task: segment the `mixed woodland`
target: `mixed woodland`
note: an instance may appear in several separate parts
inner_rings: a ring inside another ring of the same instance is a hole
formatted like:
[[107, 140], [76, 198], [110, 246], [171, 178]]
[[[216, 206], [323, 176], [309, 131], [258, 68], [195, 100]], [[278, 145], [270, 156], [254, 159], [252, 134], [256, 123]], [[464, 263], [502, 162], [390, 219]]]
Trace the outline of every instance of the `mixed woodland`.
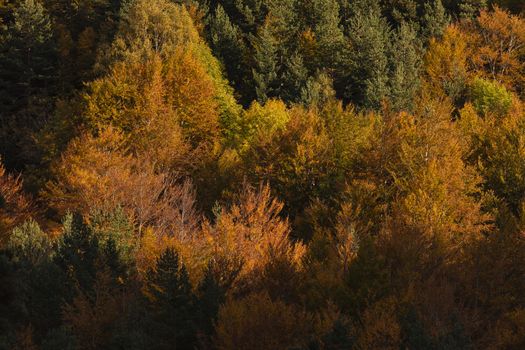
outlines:
[[37, 350], [153, 349], [312, 350], [366, 349], [525, 349], [525, 0], [0, 0], [0, 349]]

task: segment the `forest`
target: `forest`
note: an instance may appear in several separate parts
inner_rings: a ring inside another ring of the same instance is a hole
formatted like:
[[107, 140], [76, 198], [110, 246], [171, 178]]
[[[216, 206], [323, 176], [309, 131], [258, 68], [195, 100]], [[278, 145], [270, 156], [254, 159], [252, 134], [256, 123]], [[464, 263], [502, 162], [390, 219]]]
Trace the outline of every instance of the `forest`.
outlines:
[[0, 0], [0, 350], [169, 350], [206, 350], [525, 349], [525, 0]]

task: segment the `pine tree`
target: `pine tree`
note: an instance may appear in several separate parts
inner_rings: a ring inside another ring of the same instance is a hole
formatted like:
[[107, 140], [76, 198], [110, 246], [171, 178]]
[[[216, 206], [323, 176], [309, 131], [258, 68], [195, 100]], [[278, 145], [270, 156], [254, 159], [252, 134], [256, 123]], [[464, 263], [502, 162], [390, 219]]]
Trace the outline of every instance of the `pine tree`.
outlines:
[[461, 0], [457, 6], [459, 11], [459, 17], [463, 19], [472, 19], [478, 16], [481, 11], [487, 8], [488, 2], [487, 0]]
[[13, 254], [13, 258], [20, 262], [31, 266], [35, 266], [48, 260], [51, 254], [52, 248], [52, 242], [49, 236], [43, 232], [35, 221], [29, 220], [13, 230], [12, 234], [7, 245], [7, 249]]
[[4, 159], [8, 167], [22, 169], [29, 160], [28, 149], [31, 143], [30, 134], [42, 126], [53, 107], [53, 98], [57, 91], [57, 55], [50, 19], [42, 5], [34, 0], [23, 0], [13, 11], [13, 22], [2, 35], [0, 45], [0, 148], [4, 154]]
[[445, 29], [449, 22], [449, 18], [445, 11], [441, 0], [433, 0], [425, 3], [423, 7], [423, 14], [421, 22], [421, 34], [424, 38], [428, 40], [433, 37], [441, 37]]
[[99, 73], [100, 67], [97, 58], [103, 49], [110, 45], [118, 28], [122, 6], [130, 1], [122, 0], [86, 0], [75, 2], [68, 0], [42, 0], [53, 20], [53, 26], [56, 33], [60, 54], [60, 83], [66, 94], [70, 88], [82, 88], [82, 83], [91, 80]]
[[66, 216], [64, 220], [64, 232], [59, 243], [58, 249], [54, 258], [55, 264], [60, 267], [62, 271], [68, 275], [69, 296], [71, 299], [77, 285], [81, 290], [88, 291], [92, 289], [96, 274], [96, 263], [99, 253], [99, 244], [98, 240], [80, 215], [76, 214]]
[[336, 68], [341, 62], [341, 56], [344, 51], [345, 41], [341, 24], [340, 11], [340, 7], [337, 0], [316, 0], [314, 1], [305, 1], [300, 5], [299, 10], [305, 18], [304, 20], [306, 28], [311, 30], [315, 40], [316, 48], [316, 58], [315, 62], [308, 62], [311, 71], [315, 72], [316, 70]]
[[283, 100], [292, 103], [299, 102], [302, 96], [302, 91], [304, 90], [309, 79], [309, 73], [303, 58], [300, 54], [296, 52], [290, 56], [286, 57], [283, 67], [283, 71], [279, 80], [281, 81], [279, 97]]
[[352, 21], [356, 16], [368, 13], [375, 13], [373, 14], [381, 13], [382, 8], [379, 0], [356, 0], [352, 1], [344, 0], [339, 0], [339, 2], [343, 26], [345, 35], [348, 35], [352, 27]]
[[[246, 83], [245, 78], [247, 74], [246, 69], [245, 57], [248, 53], [244, 40], [244, 36], [240, 29], [236, 24], [231, 22], [229, 17], [222, 6], [219, 4], [210, 19], [209, 30], [209, 41], [214, 54], [222, 61], [225, 67], [229, 81], [237, 90], [241, 92], [249, 90]], [[247, 101], [252, 99], [245, 97]]]
[[417, 22], [418, 17], [419, 13], [419, 6], [423, 0], [398, 0], [394, 1], [388, 0], [380, 0], [383, 14], [385, 15], [385, 17], [392, 26], [397, 27], [404, 23], [412, 23]]
[[34, 0], [25, 0], [14, 10], [14, 23], [8, 29], [1, 47], [2, 77], [1, 93], [2, 117], [5, 117], [23, 107], [29, 107], [33, 97], [44, 93], [46, 89], [50, 89], [53, 82], [54, 46], [52, 35], [51, 22], [42, 5]]
[[407, 24], [402, 24], [399, 28], [393, 35], [394, 42], [392, 44], [389, 56], [391, 74], [389, 81], [390, 97], [391, 107], [395, 110], [411, 110], [413, 106], [413, 101], [420, 86], [420, 74], [422, 62], [421, 55], [422, 49], [417, 37], [417, 33]]
[[226, 257], [218, 257], [212, 259], [208, 264], [203, 277], [198, 287], [198, 321], [199, 329], [207, 336], [213, 335], [214, 325], [216, 323], [220, 306], [226, 301], [227, 295], [232, 288], [242, 268], [242, 262]]
[[195, 302], [192, 292], [188, 274], [177, 253], [173, 248], [167, 248], [158, 259], [155, 269], [151, 269], [147, 272], [144, 290], [151, 319], [150, 323], [155, 344], [152, 348], [159, 349], [193, 349], [196, 339], [194, 318], [196, 317]]
[[348, 55], [347, 70], [346, 75], [343, 80], [346, 86], [343, 94], [346, 100], [366, 109], [379, 109], [383, 100], [389, 95], [388, 82], [388, 47], [390, 39], [390, 29], [386, 21], [381, 15], [379, 11], [372, 11], [370, 12], [356, 12], [350, 21], [349, 38], [351, 47]]
[[265, 103], [269, 97], [275, 96], [275, 93], [278, 75], [277, 56], [277, 42], [270, 30], [271, 23], [268, 23], [259, 28], [256, 36], [252, 37], [251, 41], [254, 51], [253, 56], [255, 63], [253, 70], [253, 79], [257, 100], [261, 103]]

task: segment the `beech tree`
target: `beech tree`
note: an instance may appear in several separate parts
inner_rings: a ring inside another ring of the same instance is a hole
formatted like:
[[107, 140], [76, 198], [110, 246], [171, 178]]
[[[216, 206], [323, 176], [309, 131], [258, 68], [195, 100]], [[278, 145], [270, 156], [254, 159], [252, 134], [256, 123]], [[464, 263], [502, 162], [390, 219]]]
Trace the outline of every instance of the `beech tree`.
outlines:
[[0, 152], [4, 161], [0, 166], [0, 349], [479, 349], [521, 349], [525, 345], [525, 122], [524, 105], [525, 24], [520, 1], [432, 0], [0, 0]]
[[34, 216], [36, 216], [36, 208], [33, 202], [23, 191], [21, 178], [7, 173], [3, 165], [0, 162], [0, 243], [0, 247], [5, 246], [13, 228]]
[[[189, 183], [178, 186], [168, 174], [156, 172], [153, 164], [145, 160], [126, 154], [121, 135], [108, 130], [95, 139], [89, 135], [73, 141], [61, 160], [55, 166], [55, 181], [48, 184], [46, 193], [51, 205], [62, 215], [71, 210], [89, 215], [92, 209], [111, 211], [121, 205], [129, 217], [136, 225], [140, 234], [145, 227], [152, 226], [161, 233], [170, 233], [182, 238], [192, 235], [198, 221], [194, 205], [194, 194]], [[84, 160], [90, 159], [91, 163]]]

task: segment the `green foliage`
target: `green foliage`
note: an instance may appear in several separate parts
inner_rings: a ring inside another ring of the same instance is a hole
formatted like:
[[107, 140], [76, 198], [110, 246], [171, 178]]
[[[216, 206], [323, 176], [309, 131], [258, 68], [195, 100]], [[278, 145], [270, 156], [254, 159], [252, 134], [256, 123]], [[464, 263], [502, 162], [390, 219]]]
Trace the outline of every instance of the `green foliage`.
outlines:
[[13, 11], [14, 22], [3, 36], [1, 44], [2, 80], [1, 91], [2, 119], [23, 108], [30, 108], [32, 104], [39, 106], [38, 98], [50, 94], [55, 83], [56, 65], [54, 61], [55, 47], [52, 35], [51, 21], [41, 4], [32, 0], [25, 0]]
[[459, 14], [460, 18], [471, 19], [477, 16], [479, 12], [487, 7], [488, 1], [486, 0], [463, 0], [458, 2], [457, 7], [458, 5]]
[[158, 259], [155, 268], [148, 271], [146, 277], [144, 293], [148, 301], [148, 309], [152, 330], [157, 343], [153, 346], [158, 349], [168, 349], [174, 347], [191, 349], [196, 342], [195, 333], [195, 302], [187, 271], [181, 262], [178, 253], [172, 249], [166, 249]]
[[35, 221], [30, 220], [15, 228], [11, 236], [7, 245], [7, 249], [11, 251], [16, 260], [29, 263], [30, 265], [35, 266], [49, 259], [53, 243], [49, 236], [43, 232]]
[[390, 94], [391, 107], [395, 110], [402, 110], [411, 111], [414, 106], [414, 100], [420, 87], [420, 72], [422, 64], [421, 53], [422, 49], [415, 32], [410, 26], [402, 24], [395, 36], [396, 41], [393, 43], [390, 56], [391, 65]]
[[345, 82], [346, 88], [344, 94], [345, 98], [367, 109], [379, 109], [383, 101], [387, 98], [389, 93], [388, 84], [388, 47], [390, 39], [390, 29], [387, 23], [378, 11], [371, 11], [366, 13], [358, 13], [350, 21], [350, 28], [349, 37], [351, 48], [348, 60], [348, 76]]
[[209, 39], [210, 45], [214, 53], [221, 62], [228, 63], [224, 65], [230, 84], [235, 87], [237, 91], [243, 91], [248, 88], [247, 83], [244, 79], [247, 73], [245, 63], [247, 50], [243, 35], [238, 25], [231, 22], [229, 17], [222, 6], [218, 5], [213, 15], [210, 19], [209, 32]]
[[508, 92], [504, 86], [494, 81], [490, 81], [480, 78], [476, 78], [470, 86], [472, 102], [478, 113], [485, 115], [488, 113], [493, 113], [500, 116], [505, 115], [510, 109], [512, 102], [512, 94]]
[[228, 292], [232, 287], [238, 276], [242, 265], [230, 258], [225, 257], [214, 259], [209, 262], [203, 277], [199, 284], [197, 292], [198, 304], [198, 317], [197, 322], [198, 326], [204, 333], [207, 337], [211, 337], [214, 332], [214, 327], [216, 323], [220, 307], [227, 299]]
[[[71, 290], [74, 290], [74, 286], [78, 283], [82, 289], [88, 289], [92, 288], [96, 272], [96, 261], [98, 257], [99, 247], [97, 238], [93, 236], [92, 232], [79, 215], [68, 215], [63, 222], [64, 232], [62, 236], [55, 256], [53, 261], [64, 271], [72, 271], [72, 275], [68, 276]], [[82, 255], [77, 254], [81, 251]]]
[[423, 7], [424, 11], [422, 23], [422, 33], [424, 38], [441, 37], [444, 30], [449, 22], [449, 18], [445, 11], [441, 0], [435, 0], [433, 1], [425, 2]]
[[21, 170], [34, 159], [32, 134], [41, 127], [52, 111], [55, 96], [58, 91], [58, 77], [57, 48], [50, 19], [40, 2], [32, 0], [20, 1], [13, 11], [13, 23], [0, 33], [0, 105], [0, 148], [8, 167]]
[[254, 54], [255, 66], [253, 72], [253, 77], [255, 85], [255, 90], [258, 101], [262, 103], [266, 102], [269, 96], [275, 96], [273, 90], [277, 88], [274, 86], [278, 84], [277, 68], [276, 64], [277, 60], [277, 43], [270, 31], [270, 23], [259, 29], [256, 38], [255, 36], [251, 43], [254, 49]]
[[[67, 276], [70, 292], [74, 292], [78, 288], [85, 291], [91, 291], [94, 287], [97, 276], [97, 272], [101, 269], [108, 268], [111, 275], [114, 279], [121, 278], [125, 278], [130, 267], [121, 257], [125, 257], [118, 249], [122, 247], [121, 241], [117, 243], [111, 238], [113, 232], [105, 237], [97, 232], [95, 227], [86, 224], [79, 214], [65, 216], [63, 227], [64, 231], [58, 244], [53, 261]], [[114, 236], [122, 240], [126, 238]], [[80, 250], [81, 255], [77, 254]], [[120, 246], [116, 245], [121, 242]]]
[[306, 83], [306, 84], [301, 90], [301, 102], [306, 106], [322, 106], [326, 104], [331, 100], [335, 99], [335, 92], [333, 86], [333, 81], [326, 73], [321, 73], [313, 77], [310, 77]]
[[[431, 0], [27, 0], [0, 2], [0, 153], [5, 154], [8, 172], [0, 165], [0, 349], [421, 349], [521, 349], [525, 343], [525, 242], [525, 119], [524, 114], [525, 20], [494, 5], [505, 5], [517, 14], [523, 6], [516, 1]], [[24, 194], [24, 186], [33, 191], [34, 201]]]
[[509, 120], [503, 121], [502, 125], [495, 126], [486, 135], [481, 137], [482, 144], [480, 146], [479, 153], [480, 171], [484, 179], [486, 188], [491, 191], [504, 201], [514, 215], [519, 215], [524, 198], [523, 194], [525, 189], [525, 180], [523, 176], [524, 166], [523, 160], [525, 156], [524, 149], [525, 142], [524, 125], [520, 115]]
[[289, 112], [286, 107], [281, 101], [275, 100], [268, 100], [262, 107], [258, 102], [254, 102], [250, 107], [243, 115], [243, 127], [245, 135], [244, 139], [247, 144], [254, 142], [254, 138], [261, 137], [269, 137], [279, 130], [285, 129], [290, 119]]
[[90, 224], [101, 245], [107, 247], [107, 249], [115, 249], [118, 256], [118, 260], [125, 264], [132, 264], [137, 250], [137, 240], [134, 232], [134, 228], [129, 218], [124, 212], [122, 208], [118, 207], [113, 211], [109, 212], [99, 210], [90, 215]]

